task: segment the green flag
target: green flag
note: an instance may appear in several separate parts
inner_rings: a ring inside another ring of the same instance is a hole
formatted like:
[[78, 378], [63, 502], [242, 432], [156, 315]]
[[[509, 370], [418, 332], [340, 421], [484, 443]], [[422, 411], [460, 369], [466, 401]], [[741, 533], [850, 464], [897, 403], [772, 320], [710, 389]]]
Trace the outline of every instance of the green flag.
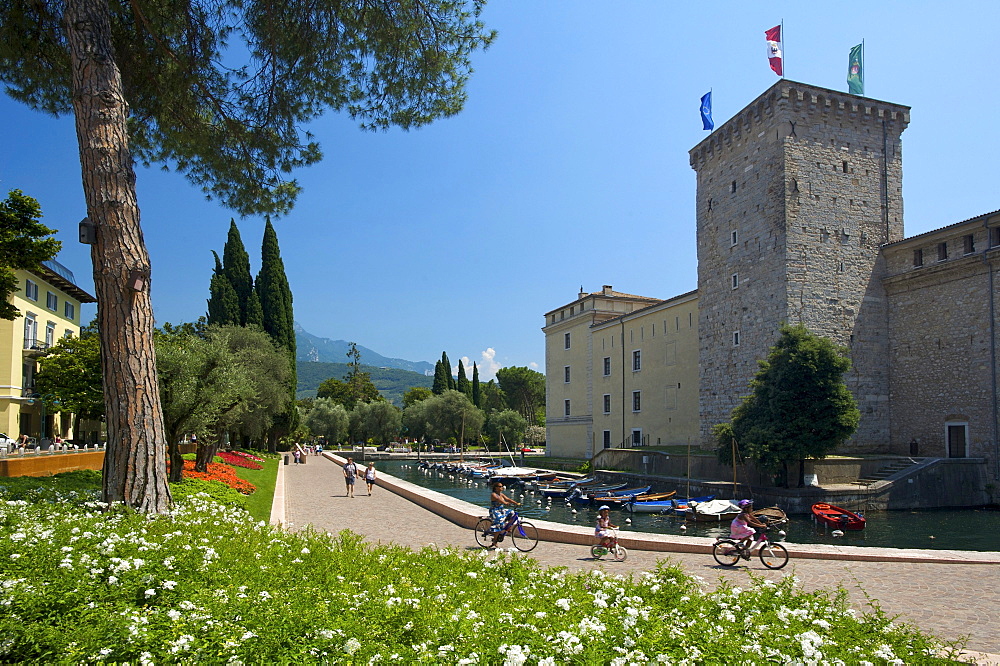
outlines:
[[863, 43], [854, 47], [850, 50], [848, 75], [847, 80], [849, 87], [849, 93], [857, 95], [864, 95], [863, 53]]

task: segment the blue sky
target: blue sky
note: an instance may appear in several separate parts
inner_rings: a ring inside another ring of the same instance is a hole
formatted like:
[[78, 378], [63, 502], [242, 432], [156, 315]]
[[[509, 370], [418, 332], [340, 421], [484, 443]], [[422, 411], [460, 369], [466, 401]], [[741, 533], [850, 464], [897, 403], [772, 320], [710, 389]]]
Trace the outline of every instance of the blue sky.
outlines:
[[[628, 293], [667, 298], [696, 288], [694, 178], [687, 151], [705, 137], [698, 114], [699, 97], [712, 88], [717, 128], [777, 80], [767, 63], [763, 32], [783, 20], [786, 77], [845, 92], [848, 49], [865, 39], [866, 96], [912, 106], [910, 126], [903, 135], [905, 228], [907, 237], [1000, 208], [995, 162], [1000, 151], [998, 60], [995, 29], [1000, 23], [1000, 3], [891, 2], [842, 4], [820, 3], [527, 2], [494, 0], [483, 19], [500, 33], [494, 47], [475, 55], [467, 108], [459, 115], [414, 132], [361, 133], [347, 116], [328, 115], [311, 125], [327, 156], [321, 164], [296, 173], [305, 190], [291, 214], [275, 222], [299, 321], [311, 334], [353, 341], [389, 356], [433, 362], [442, 353], [480, 363], [486, 378], [499, 366], [527, 365], [544, 371], [543, 313], [607, 284]], [[193, 320], [204, 313], [214, 250], [222, 251], [232, 212], [205, 198], [180, 175], [153, 169], [138, 170], [138, 192], [145, 238], [153, 261], [153, 302], [158, 324]], [[65, 246], [59, 259], [75, 272], [81, 285], [92, 290], [89, 248], [76, 242], [76, 224], [85, 214], [74, 127], [70, 118], [52, 119], [5, 98], [0, 99], [0, 193], [17, 188], [38, 199]], [[263, 220], [237, 219], [256, 274]]]

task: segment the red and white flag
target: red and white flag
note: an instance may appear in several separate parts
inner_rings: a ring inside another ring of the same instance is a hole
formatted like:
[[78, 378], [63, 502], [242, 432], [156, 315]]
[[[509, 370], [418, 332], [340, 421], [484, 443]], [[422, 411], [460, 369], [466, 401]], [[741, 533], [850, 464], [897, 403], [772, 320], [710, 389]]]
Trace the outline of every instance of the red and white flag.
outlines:
[[781, 36], [781, 24], [765, 31], [768, 53], [768, 58], [771, 69], [779, 76], [783, 76]]

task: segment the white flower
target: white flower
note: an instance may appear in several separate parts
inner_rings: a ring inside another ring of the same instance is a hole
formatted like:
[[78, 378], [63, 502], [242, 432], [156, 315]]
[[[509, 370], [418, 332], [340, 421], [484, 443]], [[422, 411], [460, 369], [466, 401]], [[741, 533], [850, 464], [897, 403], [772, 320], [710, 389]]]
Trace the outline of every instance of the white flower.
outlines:
[[302, 554], [310, 554], [311, 551], [307, 547], [303, 547], [300, 552]]
[[170, 609], [172, 610], [167, 611], [167, 614], [170, 619], [174, 621], [178, 621], [183, 616], [180, 612], [174, 609]]
[[144, 592], [146, 598], [153, 597], [156, 593], [155, 589], [148, 589]]
[[346, 641], [343, 647], [344, 652], [348, 654], [348, 655], [352, 655], [356, 652], [361, 648], [361, 644], [359, 640], [352, 637]]
[[166, 589], [168, 590], [172, 590], [176, 587], [177, 583], [176, 581], [168, 580], [162, 582], [162, 586]]
[[534, 614], [534, 617], [540, 619], [544, 619], [547, 615], [547, 613], [543, 611], [539, 611]]
[[566, 611], [570, 610], [570, 599], [560, 598], [555, 603], [555, 605], [562, 609]]
[[478, 577], [478, 573], [473, 571], [467, 572], [467, 576], [474, 579]]

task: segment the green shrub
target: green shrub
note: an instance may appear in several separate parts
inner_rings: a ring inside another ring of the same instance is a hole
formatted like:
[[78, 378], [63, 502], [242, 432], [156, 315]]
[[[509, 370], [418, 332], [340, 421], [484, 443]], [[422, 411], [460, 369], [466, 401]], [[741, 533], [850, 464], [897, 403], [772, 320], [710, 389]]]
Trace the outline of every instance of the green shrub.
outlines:
[[170, 484], [171, 494], [175, 502], [183, 501], [199, 494], [203, 494], [226, 506], [245, 509], [247, 505], [247, 497], [221, 481], [196, 479], [185, 479], [180, 482]]

